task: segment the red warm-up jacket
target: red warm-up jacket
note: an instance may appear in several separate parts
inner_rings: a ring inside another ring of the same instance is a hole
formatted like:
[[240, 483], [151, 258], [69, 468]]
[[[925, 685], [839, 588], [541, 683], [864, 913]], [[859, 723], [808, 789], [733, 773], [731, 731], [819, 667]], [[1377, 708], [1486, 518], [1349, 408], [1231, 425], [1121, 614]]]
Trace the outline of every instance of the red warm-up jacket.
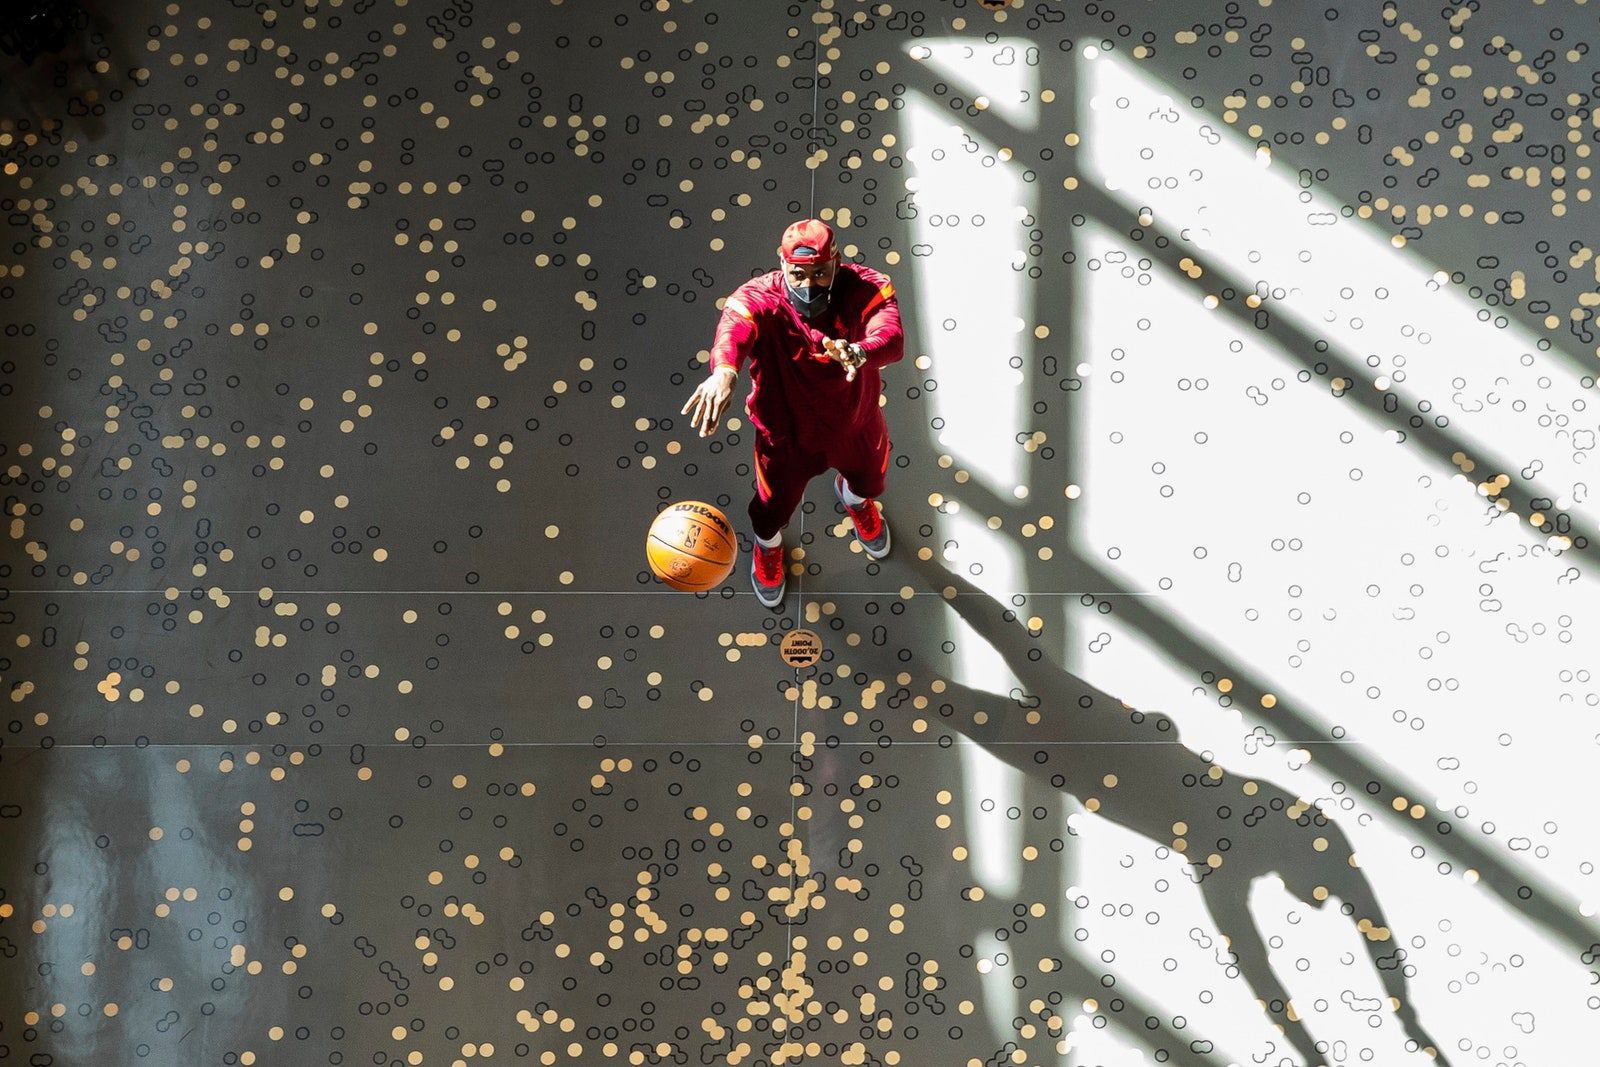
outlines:
[[[901, 360], [905, 351], [898, 307], [889, 277], [874, 269], [843, 262], [836, 272], [827, 312], [811, 320], [803, 319], [787, 298], [783, 273], [775, 270], [746, 282], [726, 299], [711, 351], [712, 368], [729, 366], [740, 372], [749, 367], [750, 390], [745, 409], [755, 427], [777, 445], [795, 444], [808, 450], [823, 451], [831, 439], [866, 427], [878, 414], [882, 367]], [[831, 338], [859, 343], [867, 361], [847, 383], [845, 368], [824, 351], [822, 341]]]

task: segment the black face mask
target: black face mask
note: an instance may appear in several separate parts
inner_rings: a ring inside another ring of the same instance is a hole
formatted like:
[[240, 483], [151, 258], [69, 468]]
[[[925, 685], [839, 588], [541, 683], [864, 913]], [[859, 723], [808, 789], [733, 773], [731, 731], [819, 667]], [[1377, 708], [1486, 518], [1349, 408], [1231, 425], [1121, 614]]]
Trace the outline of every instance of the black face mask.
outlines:
[[814, 286], [803, 288], [796, 287], [785, 279], [785, 285], [788, 297], [791, 303], [804, 318], [813, 318], [827, 311], [831, 294], [831, 285], [827, 287]]

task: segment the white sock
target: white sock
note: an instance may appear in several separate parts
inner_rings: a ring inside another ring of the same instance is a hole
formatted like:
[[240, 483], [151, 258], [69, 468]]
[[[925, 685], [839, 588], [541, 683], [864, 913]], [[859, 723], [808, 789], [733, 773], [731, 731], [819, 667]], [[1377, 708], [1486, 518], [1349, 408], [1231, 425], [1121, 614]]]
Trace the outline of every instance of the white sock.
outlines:
[[782, 538], [781, 530], [773, 535], [771, 539], [763, 539], [758, 536], [754, 537], [757, 543], [764, 547], [769, 548], [775, 547], [781, 544]]
[[842, 477], [839, 480], [839, 484], [843, 501], [848, 505], [852, 507], [858, 506], [865, 502], [866, 498], [856, 495], [849, 487], [847, 480]]

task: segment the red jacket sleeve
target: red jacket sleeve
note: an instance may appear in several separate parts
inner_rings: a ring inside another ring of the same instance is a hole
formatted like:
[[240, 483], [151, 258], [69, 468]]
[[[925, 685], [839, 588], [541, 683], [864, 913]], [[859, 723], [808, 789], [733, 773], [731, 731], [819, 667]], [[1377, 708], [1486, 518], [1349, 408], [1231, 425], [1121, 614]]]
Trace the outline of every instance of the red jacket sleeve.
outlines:
[[863, 276], [876, 285], [877, 290], [864, 309], [863, 337], [858, 343], [867, 358], [866, 367], [880, 368], [902, 360], [904, 353], [904, 339], [894, 287], [887, 276], [873, 272]]
[[725, 300], [722, 314], [719, 320], [710, 354], [710, 363], [713, 370], [728, 366], [739, 372], [752, 351], [757, 334], [755, 310], [742, 286]]

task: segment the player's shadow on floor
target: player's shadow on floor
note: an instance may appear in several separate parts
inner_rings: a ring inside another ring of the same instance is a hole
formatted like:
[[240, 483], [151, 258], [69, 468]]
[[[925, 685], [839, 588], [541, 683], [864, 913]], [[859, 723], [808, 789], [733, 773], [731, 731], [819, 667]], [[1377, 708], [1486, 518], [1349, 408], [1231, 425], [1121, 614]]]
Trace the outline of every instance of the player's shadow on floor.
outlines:
[[[946, 699], [959, 707], [987, 710], [988, 722], [960, 729], [995, 757], [1056, 791], [1099, 800], [1099, 814], [1185, 856], [1188, 873], [1221, 933], [1229, 939], [1239, 973], [1307, 1065], [1327, 1059], [1290, 1008], [1288, 994], [1273, 971], [1264, 942], [1247, 903], [1254, 879], [1276, 875], [1297, 899], [1319, 909], [1331, 900], [1362, 930], [1367, 951], [1408, 1038], [1436, 1052], [1438, 1063], [1448, 1063], [1443, 1051], [1422, 1026], [1408, 995], [1406, 953], [1390, 930], [1370, 881], [1351, 861], [1353, 849], [1340, 828], [1315, 808], [1270, 782], [1234, 777], [1180, 742], [1175, 725], [1163, 715], [1138, 712], [1046, 659], [1019, 624], [1005, 621], [1005, 608], [959, 575], [908, 551], [899, 558], [932, 592], [954, 587], [958, 594], [947, 602], [964, 621], [999, 653], [1023, 690], [1021, 697], [971, 688], [952, 678], [947, 684]], [[1025, 722], [1028, 708], [1041, 712], [1037, 726]]]
[[[1447, 817], [1415, 823], [1406, 811], [1386, 811], [1387, 822], [1426, 839], [1427, 847], [1447, 855], [1455, 868], [1470, 868], [1480, 875], [1480, 886], [1579, 952], [1592, 952], [1600, 933], [1578, 913], [1577, 901], [1533, 871], [1515, 868], [1501, 849], [1453, 826]], [[1197, 630], [1172, 621], [1153, 598], [1144, 597], [1075, 548], [1070, 565], [1058, 554], [1048, 579], [1033, 574], [1032, 555], [1024, 552], [1020, 590], [1058, 588], [1060, 570], [1070, 571], [1078, 588], [1114, 598], [1116, 614], [1169, 656], [1198, 672], [1219, 669], [1235, 681], [1234, 700], [1241, 705], [1273, 689], [1268, 681]], [[1088, 181], [1069, 194], [1042, 188], [1036, 211], [1043, 234], [1072, 234], [1078, 212], [1117, 232], [1137, 228], [1139, 252], [1179, 284], [1199, 292], [1232, 286], [1240, 295], [1253, 291], [1253, 279], [1239, 276], [1195, 246], [1185, 231], [1164, 230], [1158, 220], [1138, 225], [1135, 208]], [[1360, 381], [1367, 372], [1357, 353], [1324, 342], [1311, 326], [1265, 308], [1252, 310], [1238, 299], [1217, 308], [1244, 337], [1258, 332], [1257, 315], [1262, 315], [1263, 335], [1310, 380], [1339, 378]], [[1475, 440], [1440, 416], [1401, 407], [1395, 394], [1357, 388], [1344, 394], [1373, 424], [1399, 432], [1441, 477], [1458, 475], [1453, 457], [1462, 453], [1483, 458], [1493, 442]], [[1373, 784], [1385, 800], [1424, 792], [1401, 768], [1387, 768], [1359, 745], [1327, 748], [1324, 765], [1352, 785]], [[956, 120], [979, 136], [1010, 147], [1019, 159], [1031, 158], [1058, 144], [1060, 132], [1048, 124], [1029, 129], [1008, 123], [999, 109], [977, 112], [969, 108]], [[941, 486], [944, 494], [977, 514], [1003, 517], [1008, 527], [1037, 518], [1031, 507], [986, 484], [980, 473], [956, 488]], [[1544, 510], [1556, 494], [1553, 486], [1522, 478], [1482, 507], [1483, 523], [1507, 521], [1498, 501], [1522, 515]], [[1076, 89], [1076, 60], [1051, 48], [1041, 48], [1041, 79], [1060, 88], [1056, 105], [1062, 115], [1080, 116], [1086, 106]], [[1256, 713], [1281, 737], [1321, 737], [1326, 726], [1282, 702]], [[1080, 411], [1070, 399], [1054, 401], [1028, 425], [1047, 431], [1052, 441], [1074, 440]], [[1569, 516], [1561, 515], [1558, 527], [1523, 527], [1524, 535], [1541, 544], [1545, 533], [1571, 532], [1574, 546], [1562, 553], [1578, 566], [1600, 558], [1600, 540], [1565, 525]], [[1037, 294], [1064, 308], [1076, 307], [1073, 272], [1051, 267]], [[937, 100], [946, 88], [925, 64], [912, 63], [901, 72], [909, 88]], [[1025, 368], [1053, 355], [1067, 362], [1070, 343], [1039, 338], [1024, 352]], [[908, 284], [900, 294], [904, 321], [917, 322], [916, 287]], [[1201, 266], [1209, 288], [1199, 289], [1183, 269], [1186, 259]], [[1048, 480], [1083, 472], [1069, 459], [1067, 468], [1053, 467]], [[906, 220], [896, 237], [907, 245], [917, 240], [914, 227]], [[913, 197], [896, 209], [904, 221], [918, 211]], [[1038, 378], [1029, 378], [1019, 394], [1034, 399]], [[978, 402], [965, 417], [982, 418], [988, 413]], [[935, 454], [945, 451], [934, 434], [926, 446]], [[1044, 468], [1034, 465], [1021, 480], [1030, 481]], [[936, 413], [912, 406], [918, 420]], [[1560, 354], [1576, 359], [1575, 353], [1558, 343]]]
[[[1469, 832], [1458, 832], [1448, 818], [1415, 822], [1405, 810], [1385, 806], [1380, 813], [1407, 834], [1423, 835], [1428, 847], [1449, 857], [1453, 866], [1477, 872], [1478, 886], [1497, 896], [1504, 904], [1566, 942], [1575, 952], [1592, 952], [1600, 937], [1594, 925], [1579, 916], [1576, 901], [1561, 901], [1559, 887], [1542, 883], [1532, 872], [1520, 871]], [[1169, 656], [1196, 672], [1218, 669], [1234, 681], [1233, 699], [1240, 707], [1274, 689], [1269, 681], [1220, 647], [1207, 643], [1204, 634], [1174, 621], [1161, 611], [1157, 599], [1144, 596], [1116, 576], [1080, 554], [1079, 561], [1086, 569], [1085, 588], [1114, 600], [1114, 614]], [[1361, 745], [1337, 745], [1323, 749], [1319, 762], [1336, 776], [1352, 783], [1363, 782], [1378, 790], [1373, 802], [1424, 793], [1420, 784], [1406, 781], [1403, 769], [1378, 767]], [[1263, 706], [1255, 713], [1281, 736], [1303, 739], [1323, 736], [1325, 728], [1315, 718], [1281, 700], [1269, 709]], [[1006, 516], [1008, 522], [1021, 511], [973, 479], [961, 488], [960, 502], [985, 514]]]

